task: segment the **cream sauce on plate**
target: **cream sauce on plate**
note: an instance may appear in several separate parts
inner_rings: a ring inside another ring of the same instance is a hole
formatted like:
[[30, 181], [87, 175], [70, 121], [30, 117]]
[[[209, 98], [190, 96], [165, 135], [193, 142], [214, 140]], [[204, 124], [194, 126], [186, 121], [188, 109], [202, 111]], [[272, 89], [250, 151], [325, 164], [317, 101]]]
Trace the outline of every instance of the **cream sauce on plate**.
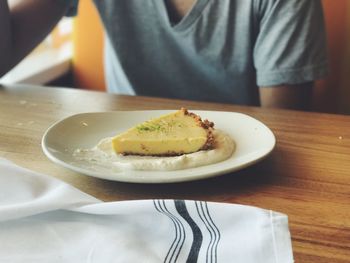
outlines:
[[122, 171], [128, 170], [155, 171], [166, 171], [186, 169], [217, 163], [228, 159], [233, 153], [235, 149], [235, 144], [231, 137], [225, 133], [219, 130], [214, 130], [215, 146], [213, 150], [204, 150], [193, 153], [181, 155], [182, 156], [166, 157], [144, 156], [128, 155], [126, 156], [115, 153], [112, 147], [111, 138], [103, 138], [96, 146], [91, 149], [76, 149], [73, 153], [73, 157], [78, 161], [82, 161], [90, 163], [97, 166], [103, 167], [107, 169]]

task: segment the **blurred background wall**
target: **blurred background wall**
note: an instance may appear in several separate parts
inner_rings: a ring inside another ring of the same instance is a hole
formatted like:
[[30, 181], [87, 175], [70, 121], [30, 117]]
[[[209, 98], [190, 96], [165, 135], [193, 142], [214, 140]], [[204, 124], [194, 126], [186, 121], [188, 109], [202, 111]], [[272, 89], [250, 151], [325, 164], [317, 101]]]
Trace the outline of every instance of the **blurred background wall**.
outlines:
[[104, 41], [103, 36], [103, 28], [100, 19], [92, 1], [93, 0], [80, 0], [79, 9], [79, 15], [74, 19], [73, 26], [73, 66], [74, 86], [77, 87], [87, 89], [104, 91], [105, 87], [103, 63], [103, 45]]
[[317, 82], [314, 95], [314, 102], [313, 109], [316, 111], [338, 113], [345, 113], [350, 114], [350, 31], [350, 0], [322, 0], [323, 4], [325, 16], [327, 33], [330, 70], [329, 74], [326, 79]]

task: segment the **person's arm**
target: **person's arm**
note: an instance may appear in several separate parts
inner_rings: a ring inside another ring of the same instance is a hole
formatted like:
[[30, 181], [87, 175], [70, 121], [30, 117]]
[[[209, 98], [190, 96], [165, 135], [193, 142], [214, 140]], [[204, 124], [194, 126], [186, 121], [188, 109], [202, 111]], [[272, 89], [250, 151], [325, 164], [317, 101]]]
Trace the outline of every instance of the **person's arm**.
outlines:
[[325, 27], [321, 0], [290, 0], [286, 1], [282, 0], [268, 0], [264, 1], [257, 1], [261, 3], [256, 6], [257, 27], [257, 36], [254, 48], [253, 56], [257, 79], [257, 84], [260, 88], [261, 105], [267, 107], [280, 107], [298, 109], [304, 109], [311, 108], [312, 88], [314, 81], [325, 77], [328, 69], [327, 54], [327, 45]]
[[278, 108], [282, 108], [300, 110], [310, 110], [311, 105], [313, 82], [307, 82], [309, 83], [290, 85], [283, 85], [267, 87], [259, 87], [260, 97], [260, 102], [262, 107]]
[[0, 77], [2, 76], [12, 68], [32, 50], [45, 38], [68, 9], [70, 1], [56, 0], [18, 0], [12, 5], [10, 7], [7, 0], [1, 0], [0, 3], [0, 58]]

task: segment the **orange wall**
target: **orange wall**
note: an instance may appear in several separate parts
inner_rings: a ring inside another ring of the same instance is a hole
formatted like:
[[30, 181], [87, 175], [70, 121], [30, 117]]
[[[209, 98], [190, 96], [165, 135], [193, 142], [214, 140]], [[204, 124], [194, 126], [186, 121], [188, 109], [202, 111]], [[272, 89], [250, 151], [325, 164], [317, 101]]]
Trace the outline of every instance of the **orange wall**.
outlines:
[[340, 73], [342, 74], [339, 93], [338, 94], [338, 106], [339, 112], [347, 114], [350, 114], [350, 1], [348, 1], [347, 4], [347, 12], [346, 27], [345, 35], [346, 37], [344, 41], [345, 50], [340, 54], [339, 54], [342, 58], [343, 62], [341, 63], [342, 67]]
[[[314, 94], [313, 110], [327, 112], [333, 112], [350, 113], [350, 92], [348, 87], [350, 87], [350, 11], [350, 0], [322, 0], [324, 5], [329, 53], [330, 73], [326, 79], [317, 82]], [[74, 32], [74, 64], [75, 86], [90, 89], [105, 90], [105, 86], [103, 68], [103, 30], [97, 13], [91, 0], [81, 0], [79, 10], [79, 16], [75, 19]]]
[[74, 23], [73, 40], [74, 46], [73, 69], [75, 86], [81, 88], [95, 90], [105, 90], [105, 86], [103, 64], [103, 29], [97, 12], [91, 0], [80, 0], [79, 9], [79, 14], [75, 19]]
[[323, 0], [324, 11], [325, 15], [327, 34], [329, 66], [329, 74], [326, 79], [318, 82], [315, 89], [314, 100], [314, 109], [318, 111], [333, 112], [344, 112], [347, 110], [341, 107], [341, 102], [339, 101], [343, 99], [343, 90], [342, 85], [344, 85], [343, 78], [343, 72], [345, 65], [345, 55], [347, 47], [347, 41], [349, 34], [349, 27], [347, 22], [349, 11], [349, 0]]

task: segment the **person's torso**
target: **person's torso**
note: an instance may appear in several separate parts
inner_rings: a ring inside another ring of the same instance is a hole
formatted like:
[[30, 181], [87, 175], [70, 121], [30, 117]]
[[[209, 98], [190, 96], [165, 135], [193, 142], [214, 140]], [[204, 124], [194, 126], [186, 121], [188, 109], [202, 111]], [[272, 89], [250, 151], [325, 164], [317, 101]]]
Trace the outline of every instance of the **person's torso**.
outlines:
[[95, 0], [107, 32], [106, 63], [110, 91], [127, 91], [133, 89], [137, 95], [157, 96], [184, 99], [211, 101], [245, 104], [257, 104], [258, 98], [253, 61], [253, 51], [257, 28], [256, 19], [253, 0], [198, 0], [179, 17], [174, 19], [174, 14], [169, 12], [169, 5], [163, 0], [149, 0], [145, 1], [133, 0], [116, 1], [112, 0]]

